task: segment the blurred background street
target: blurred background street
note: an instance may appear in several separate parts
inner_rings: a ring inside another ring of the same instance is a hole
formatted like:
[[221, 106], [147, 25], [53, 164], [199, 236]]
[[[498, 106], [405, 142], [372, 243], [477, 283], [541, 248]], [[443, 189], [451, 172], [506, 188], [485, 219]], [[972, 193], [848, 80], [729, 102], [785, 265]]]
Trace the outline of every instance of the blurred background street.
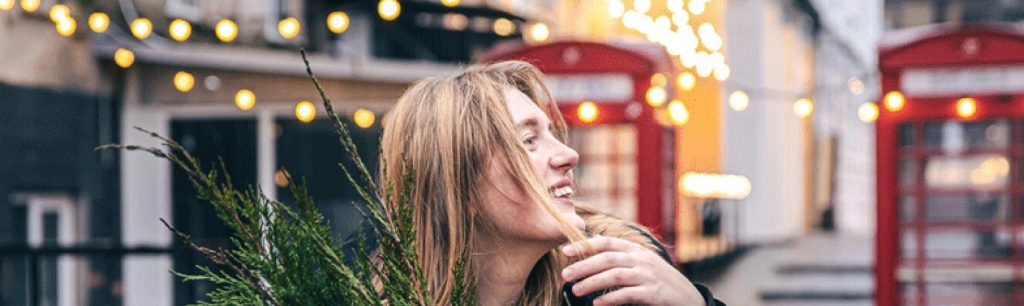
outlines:
[[206, 246], [228, 246], [228, 230], [197, 197], [185, 174], [148, 155], [93, 149], [108, 143], [155, 145], [137, 126], [171, 137], [208, 164], [222, 158], [236, 186], [258, 185], [270, 198], [292, 203], [287, 174], [307, 180], [311, 194], [337, 237], [348, 237], [359, 225], [358, 197], [336, 164], [345, 158], [297, 51], [304, 49], [342, 120], [350, 125], [363, 158], [375, 169], [381, 133], [398, 98], [417, 79], [454, 73], [468, 65], [523, 59], [539, 67], [570, 129], [569, 145], [581, 154], [575, 173], [577, 196], [611, 214], [643, 224], [668, 243], [679, 268], [692, 280], [704, 282], [729, 305], [1024, 305], [1024, 49], [1024, 0], [99, 0], [0, 0], [0, 306], [182, 305], [201, 300], [214, 288], [209, 282], [182, 282], [167, 271], [191, 272], [209, 261], [180, 242], [157, 220], [164, 218]]

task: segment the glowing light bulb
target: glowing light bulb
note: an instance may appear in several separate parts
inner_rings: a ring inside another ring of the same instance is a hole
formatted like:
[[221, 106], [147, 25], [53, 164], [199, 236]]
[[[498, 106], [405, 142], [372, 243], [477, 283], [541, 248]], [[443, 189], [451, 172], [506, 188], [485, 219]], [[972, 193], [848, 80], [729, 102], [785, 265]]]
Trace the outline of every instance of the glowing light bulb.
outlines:
[[114, 53], [114, 60], [117, 65], [122, 68], [128, 68], [134, 63], [135, 57], [133, 52], [127, 49], [119, 48]]
[[667, 92], [664, 87], [660, 86], [651, 86], [646, 92], [645, 97], [648, 104], [653, 107], [658, 107], [665, 103], [667, 99]]
[[691, 14], [696, 15], [700, 15], [705, 11], [706, 7], [706, 3], [702, 0], [691, 0], [688, 4], [688, 8]]
[[386, 21], [392, 21], [398, 18], [401, 12], [401, 7], [400, 3], [396, 0], [381, 0], [378, 4], [378, 13], [381, 18]]
[[0, 0], [0, 10], [5, 11], [7, 11], [11, 10], [15, 6], [16, 2], [15, 0]]
[[511, 35], [514, 31], [515, 27], [514, 23], [510, 20], [506, 18], [499, 18], [494, 21], [493, 26], [493, 31], [498, 35], [502, 36], [506, 36]]
[[40, 0], [22, 0], [21, 3], [21, 7], [25, 12], [29, 12], [30, 13], [34, 12], [39, 9], [40, 4]]
[[667, 80], [666, 76], [662, 73], [654, 73], [651, 78], [650, 81], [652, 86], [665, 86], [667, 82]]
[[108, 29], [110, 22], [109, 16], [102, 12], [95, 12], [89, 15], [88, 22], [89, 26], [92, 31], [96, 33], [103, 33]]
[[683, 11], [684, 9], [684, 1], [682, 0], [668, 0], [666, 3], [666, 7], [667, 7], [669, 11], [674, 12], [672, 13]]
[[589, 101], [585, 101], [578, 106], [577, 110], [577, 114], [581, 122], [586, 123], [591, 123], [597, 120], [599, 114], [599, 110], [595, 103]]
[[691, 72], [685, 71], [678, 76], [676, 80], [676, 85], [681, 89], [685, 91], [691, 91], [695, 88], [696, 82], [696, 76]]
[[719, 64], [715, 66], [713, 73], [714, 78], [720, 81], [724, 81], [727, 80], [731, 73], [731, 70], [729, 66], [723, 63], [719, 63]]
[[619, 0], [609, 0], [608, 7], [608, 13], [611, 18], [618, 18], [623, 17], [625, 10], [624, 4]]
[[232, 41], [236, 38], [238, 30], [236, 24], [232, 20], [228, 19], [222, 19], [215, 25], [215, 33], [219, 40], [226, 43]]
[[795, 102], [793, 106], [793, 110], [796, 115], [801, 118], [805, 118], [809, 117], [812, 113], [814, 108], [812, 100], [805, 98], [801, 98]]
[[72, 18], [65, 18], [57, 21], [55, 25], [56, 30], [59, 35], [66, 37], [73, 35], [77, 27], [76, 21]]
[[677, 126], [682, 126], [686, 124], [690, 119], [690, 115], [688, 110], [684, 103], [678, 100], [674, 100], [669, 103], [667, 107], [672, 123]]
[[174, 19], [169, 25], [168, 31], [170, 36], [176, 41], [181, 42], [185, 41], [190, 37], [192, 30], [190, 23], [184, 20], [180, 19]]
[[879, 114], [879, 110], [876, 104], [872, 102], [867, 102], [858, 107], [858, 116], [860, 120], [866, 123], [871, 123], [877, 120]]
[[63, 19], [67, 19], [71, 17], [69, 7], [64, 4], [58, 3], [52, 5], [49, 12], [49, 16], [51, 20], [56, 23]]
[[548, 27], [545, 23], [538, 22], [529, 27], [529, 34], [528, 36], [530, 41], [535, 42], [543, 42], [547, 40], [550, 35], [550, 31]]
[[241, 89], [236, 92], [234, 103], [235, 103], [236, 108], [243, 111], [248, 111], [252, 109], [256, 102], [256, 98], [254, 92], [248, 89]]
[[187, 72], [183, 71], [179, 71], [174, 75], [173, 80], [173, 84], [175, 88], [179, 91], [183, 93], [188, 92], [193, 88], [195, 83], [195, 79], [193, 75]]
[[372, 111], [362, 108], [358, 108], [353, 114], [353, 120], [355, 124], [361, 128], [368, 128], [374, 124], [376, 115]]
[[278, 26], [278, 30], [281, 37], [289, 40], [293, 39], [298, 36], [301, 30], [301, 26], [298, 20], [294, 17], [288, 17], [279, 21]]
[[957, 101], [956, 106], [956, 112], [959, 117], [966, 119], [972, 117], [976, 114], [977, 110], [977, 104], [974, 98], [962, 98]]
[[863, 82], [859, 78], [853, 77], [848, 80], [848, 87], [851, 93], [856, 94], [854, 95], [859, 95], [863, 93], [865, 89], [865, 86]]
[[332, 32], [336, 34], [340, 34], [345, 32], [348, 28], [350, 24], [350, 19], [346, 12], [340, 11], [336, 11], [328, 14], [327, 21], [328, 29]]
[[441, 2], [444, 6], [449, 7], [455, 7], [462, 1], [460, 0], [441, 0]]
[[299, 121], [304, 123], [308, 123], [314, 120], [316, 116], [316, 109], [313, 103], [309, 101], [303, 100], [298, 103], [295, 108], [295, 116]]
[[651, 1], [649, 0], [634, 0], [633, 5], [634, 9], [642, 14], [645, 14], [650, 10], [651, 6]]
[[147, 38], [151, 35], [152, 31], [152, 24], [150, 20], [144, 17], [136, 19], [131, 23], [130, 28], [132, 35], [138, 39], [143, 40]]
[[891, 112], [895, 112], [899, 111], [903, 109], [905, 105], [905, 99], [902, 93], [898, 91], [889, 91], [884, 97], [884, 105], [887, 110]]
[[744, 111], [749, 105], [749, 98], [748, 94], [741, 90], [737, 90], [730, 94], [728, 101], [730, 108], [738, 112]]

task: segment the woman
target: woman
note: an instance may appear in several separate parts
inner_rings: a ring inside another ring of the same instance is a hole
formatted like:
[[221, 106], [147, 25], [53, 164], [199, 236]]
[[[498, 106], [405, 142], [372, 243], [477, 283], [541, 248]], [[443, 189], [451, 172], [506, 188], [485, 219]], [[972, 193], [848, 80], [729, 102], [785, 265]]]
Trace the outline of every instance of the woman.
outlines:
[[[700, 291], [657, 254], [660, 244], [638, 227], [591, 212], [573, 203], [572, 170], [578, 160], [578, 153], [564, 145], [566, 126], [542, 81], [542, 74], [528, 63], [512, 61], [472, 68], [452, 77], [430, 78], [418, 82], [403, 95], [390, 116], [382, 141], [382, 186], [400, 186], [410, 172], [415, 180], [405, 200], [412, 206], [419, 253], [435, 303], [447, 304], [451, 297], [446, 296], [455, 283], [455, 266], [460, 254], [469, 254], [468, 271], [474, 277], [479, 305], [544, 305], [592, 303], [596, 305], [640, 304], [672, 305], [714, 305], [715, 301], [706, 290]], [[597, 228], [628, 228], [615, 236], [593, 236]], [[398, 205], [399, 199], [384, 200], [391, 209]]]

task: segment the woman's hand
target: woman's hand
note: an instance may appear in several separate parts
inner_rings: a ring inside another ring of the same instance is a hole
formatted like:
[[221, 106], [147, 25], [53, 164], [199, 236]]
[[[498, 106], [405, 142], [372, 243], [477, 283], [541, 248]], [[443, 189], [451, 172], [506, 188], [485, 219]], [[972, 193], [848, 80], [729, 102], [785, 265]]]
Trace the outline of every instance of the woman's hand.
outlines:
[[[562, 270], [562, 276], [567, 282], [578, 281], [571, 289], [576, 296], [582, 296], [611, 287], [621, 287], [602, 295], [594, 300], [594, 306], [630, 304], [655, 305], [707, 305], [694, 285], [671, 265], [652, 251], [636, 243], [616, 238], [599, 236], [587, 240], [593, 248], [594, 255], [579, 261]], [[561, 251], [568, 257], [581, 257], [586, 255], [581, 242], [563, 247]]]

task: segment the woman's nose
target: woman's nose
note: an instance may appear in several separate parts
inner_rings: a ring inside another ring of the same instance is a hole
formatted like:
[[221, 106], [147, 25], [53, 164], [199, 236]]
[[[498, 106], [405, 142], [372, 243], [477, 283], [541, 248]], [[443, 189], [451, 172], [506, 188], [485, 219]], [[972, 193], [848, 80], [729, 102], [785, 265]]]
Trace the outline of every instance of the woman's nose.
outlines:
[[562, 143], [559, 141], [556, 147], [556, 152], [551, 156], [550, 163], [552, 167], [561, 171], [567, 171], [572, 169], [579, 161], [579, 155], [576, 151]]

